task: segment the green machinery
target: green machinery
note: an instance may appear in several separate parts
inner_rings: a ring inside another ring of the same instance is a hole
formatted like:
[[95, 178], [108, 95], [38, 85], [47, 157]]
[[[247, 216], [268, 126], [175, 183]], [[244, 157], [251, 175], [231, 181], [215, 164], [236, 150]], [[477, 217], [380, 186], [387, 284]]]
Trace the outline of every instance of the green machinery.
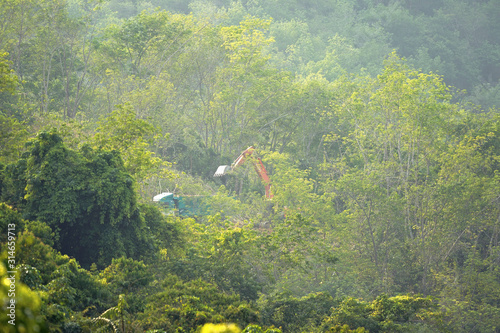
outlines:
[[176, 196], [170, 192], [164, 192], [153, 197], [153, 201], [158, 203], [166, 209], [168, 215], [173, 215], [185, 217], [190, 217], [207, 215], [208, 211], [208, 207], [204, 199], [204, 196]]

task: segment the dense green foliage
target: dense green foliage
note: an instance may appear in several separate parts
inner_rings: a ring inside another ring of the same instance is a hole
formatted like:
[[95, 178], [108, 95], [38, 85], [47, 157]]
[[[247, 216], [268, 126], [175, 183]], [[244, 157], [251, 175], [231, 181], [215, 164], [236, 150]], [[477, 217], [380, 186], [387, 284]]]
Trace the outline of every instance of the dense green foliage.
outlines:
[[[499, 332], [500, 328], [500, 103], [500, 33], [498, 0], [384, 1], [190, 1], [0, 0], [0, 258], [0, 332], [234, 332]], [[187, 205], [200, 205], [191, 216], [180, 215], [173, 208], [151, 202], [153, 195], [171, 191]], [[257, 147], [253, 157], [221, 179], [212, 176], [219, 165], [229, 165], [247, 146]], [[272, 199], [266, 199], [263, 184], [253, 167], [260, 156], [270, 176]], [[16, 281], [16, 325], [9, 324], [9, 313], [12, 273]]]
[[103, 265], [110, 263], [111, 258], [127, 255], [136, 257], [145, 253], [147, 240], [140, 231], [144, 224], [137, 208], [133, 180], [124, 170], [123, 164], [118, 154], [107, 152], [93, 152], [89, 147], [83, 147], [80, 154], [66, 148], [57, 134], [42, 131], [31, 144], [31, 148], [18, 163], [17, 168], [26, 167], [24, 174], [25, 183], [21, 182], [19, 188], [8, 189], [4, 192], [24, 193], [23, 200], [11, 203], [21, 208], [26, 219], [42, 221], [57, 232], [60, 244], [57, 248], [63, 252], [76, 257], [83, 264], [89, 266], [93, 262]]

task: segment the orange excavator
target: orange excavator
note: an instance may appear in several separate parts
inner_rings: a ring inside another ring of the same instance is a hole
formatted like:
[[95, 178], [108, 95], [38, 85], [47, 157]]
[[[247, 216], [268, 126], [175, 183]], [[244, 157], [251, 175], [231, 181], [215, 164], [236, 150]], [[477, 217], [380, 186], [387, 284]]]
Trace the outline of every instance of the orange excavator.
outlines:
[[[253, 146], [250, 146], [240, 154], [240, 156], [230, 165], [220, 165], [214, 175], [214, 177], [219, 177], [223, 176], [232, 170], [243, 164], [247, 159], [249, 157], [254, 153], [255, 149]], [[251, 160], [254, 162], [254, 168], [264, 184], [265, 184], [265, 194], [267, 199], [271, 199], [273, 196], [270, 190], [271, 188], [271, 182], [263, 163], [261, 159], [258, 157]]]

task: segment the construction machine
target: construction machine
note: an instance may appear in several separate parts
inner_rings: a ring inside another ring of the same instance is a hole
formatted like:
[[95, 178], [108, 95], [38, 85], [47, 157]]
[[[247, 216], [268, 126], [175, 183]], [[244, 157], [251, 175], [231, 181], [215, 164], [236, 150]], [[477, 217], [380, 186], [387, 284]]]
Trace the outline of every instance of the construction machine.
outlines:
[[203, 216], [208, 214], [209, 207], [206, 202], [205, 196], [195, 195], [190, 195], [178, 196], [173, 193], [169, 192], [163, 192], [153, 197], [153, 202], [159, 203], [165, 215], [172, 215], [184, 217], [190, 217]]
[[[218, 167], [213, 177], [221, 177], [225, 175], [244, 163], [250, 156], [254, 153], [255, 149], [252, 145], [242, 152], [234, 162], [230, 165], [222, 165]], [[262, 181], [265, 185], [265, 194], [267, 199], [271, 199], [273, 196], [270, 190], [271, 188], [271, 182], [266, 169], [260, 157], [252, 158], [253, 165], [258, 175]]]

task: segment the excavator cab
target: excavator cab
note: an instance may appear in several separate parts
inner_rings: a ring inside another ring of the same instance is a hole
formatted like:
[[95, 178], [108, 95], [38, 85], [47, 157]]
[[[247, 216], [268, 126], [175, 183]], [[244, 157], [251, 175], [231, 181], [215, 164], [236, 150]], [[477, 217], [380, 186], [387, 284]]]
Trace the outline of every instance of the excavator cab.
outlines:
[[214, 175], [214, 177], [219, 177], [223, 176], [228, 173], [228, 172], [232, 170], [232, 167], [228, 165], [222, 165], [218, 167]]

